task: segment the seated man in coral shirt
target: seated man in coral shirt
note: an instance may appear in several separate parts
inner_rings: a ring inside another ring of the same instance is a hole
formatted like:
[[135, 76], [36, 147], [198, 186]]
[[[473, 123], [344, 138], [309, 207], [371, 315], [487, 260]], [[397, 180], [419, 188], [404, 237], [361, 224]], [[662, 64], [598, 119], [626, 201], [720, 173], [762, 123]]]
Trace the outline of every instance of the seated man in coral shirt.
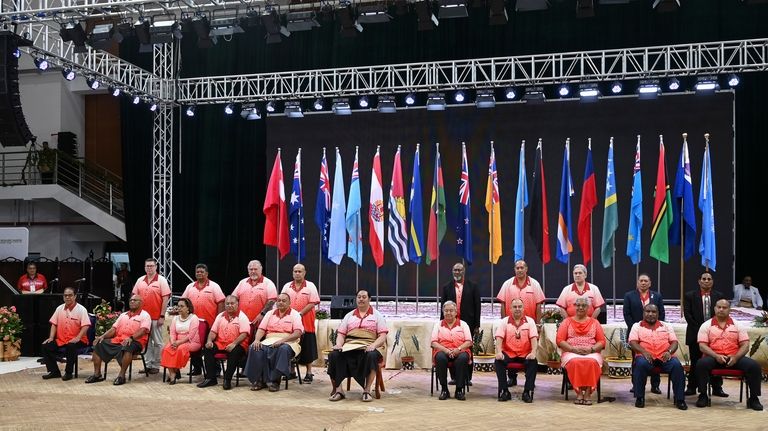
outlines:
[[520, 299], [515, 299], [511, 301], [512, 315], [501, 319], [500, 325], [495, 333], [495, 343], [496, 357], [495, 366], [498, 383], [498, 401], [506, 401], [511, 399], [511, 395], [508, 389], [506, 374], [506, 366], [511, 362], [521, 363], [525, 365], [525, 385], [521, 399], [526, 403], [532, 403], [537, 369], [538, 364], [536, 359], [538, 340], [538, 333], [535, 320], [524, 315], [524, 302]]
[[205, 379], [196, 386], [201, 388], [216, 386], [218, 382], [216, 377], [217, 371], [215, 355], [221, 353], [227, 354], [227, 362], [223, 388], [227, 390], [231, 389], [231, 379], [245, 357], [248, 346], [250, 331], [250, 323], [244, 313], [239, 310], [239, 302], [237, 297], [230, 295], [225, 298], [225, 311], [217, 316], [210, 330], [203, 352], [205, 368]]
[[289, 294], [281, 293], [277, 298], [276, 309], [268, 311], [261, 321], [253, 341], [246, 365], [245, 373], [252, 384], [251, 389], [256, 391], [264, 388], [269, 381], [269, 392], [275, 392], [279, 390], [281, 378], [290, 373], [290, 362], [301, 350], [299, 340], [303, 332], [302, 317], [298, 311], [291, 309]]
[[95, 373], [86, 379], [85, 383], [101, 382], [106, 378], [101, 375], [101, 365], [103, 361], [108, 362], [115, 357], [120, 364], [121, 368], [118, 377], [114, 380], [113, 385], [121, 385], [126, 383], [125, 373], [132, 361], [134, 356], [142, 351], [147, 343], [152, 321], [150, 315], [142, 309], [142, 300], [140, 295], [133, 295], [129, 302], [129, 311], [121, 314], [111, 328], [104, 334], [95, 338], [93, 345], [94, 349], [92, 357]]
[[716, 302], [715, 309], [715, 317], [704, 322], [698, 331], [697, 340], [703, 356], [697, 363], [696, 372], [697, 383], [700, 395], [696, 403], [696, 407], [706, 407], [710, 404], [707, 394], [707, 384], [710, 378], [710, 372], [714, 369], [730, 368], [745, 371], [750, 396], [747, 402], [747, 408], [758, 411], [762, 411], [763, 407], [759, 400], [761, 393], [761, 368], [757, 362], [746, 356], [749, 350], [750, 343], [747, 331], [744, 327], [738, 327], [730, 317], [730, 302], [725, 299], [721, 299]]
[[[51, 327], [49, 336], [43, 343], [43, 356], [48, 373], [42, 379], [60, 378], [65, 381], [72, 379], [74, 367], [77, 366], [77, 356], [78, 350], [88, 345], [87, 331], [91, 325], [88, 313], [84, 306], [76, 302], [75, 290], [71, 287], [66, 287], [63, 294], [64, 304], [59, 305], [50, 319]], [[62, 376], [57, 364], [56, 355], [62, 347], [65, 351], [66, 363], [64, 376]]]

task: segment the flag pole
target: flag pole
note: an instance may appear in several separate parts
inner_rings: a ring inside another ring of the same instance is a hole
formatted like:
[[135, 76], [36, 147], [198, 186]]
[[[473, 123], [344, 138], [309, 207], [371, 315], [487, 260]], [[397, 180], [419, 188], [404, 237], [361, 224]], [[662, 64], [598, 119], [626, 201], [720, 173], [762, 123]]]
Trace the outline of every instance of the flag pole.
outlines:
[[379, 306], [379, 268], [377, 265], [376, 272], [376, 307], [378, 310]]
[[321, 296], [322, 278], [322, 239], [320, 245], [320, 250], [318, 262], [318, 296]]
[[[594, 281], [594, 259], [592, 243], [593, 237], [593, 210], [590, 213], [590, 234], [589, 232], [590, 238], [590, 268], [591, 280]], [[588, 138], [588, 147], [591, 153], [591, 138]], [[582, 195], [582, 201], [584, 198]], [[586, 177], [584, 180], [586, 181]]]
[[[490, 287], [491, 309], [492, 315], [494, 311], [493, 291], [494, 275], [495, 262], [494, 264], [493, 260], [494, 241], [493, 220], [494, 220], [495, 206], [491, 204], [491, 217], [489, 221], [490, 231], [490, 241], [489, 256], [489, 260], [491, 264], [490, 279]], [[490, 141], [491, 147], [491, 153], [493, 154], [494, 148], [493, 150], [494, 141], [492, 140]], [[495, 154], [494, 156], [494, 163], [495, 161]]]
[[338, 266], [340, 265], [336, 265], [335, 272], [335, 293], [338, 297], [339, 292], [338, 279]]
[[[276, 253], [276, 276], [277, 286], [279, 286], [279, 274], [280, 263], [279, 248], [278, 246]], [[278, 155], [280, 155], [281, 151], [281, 148], [277, 147]], [[282, 167], [281, 165], [281, 169], [282, 171]]]
[[399, 264], [397, 268], [396, 268], [396, 284], [395, 289], [396, 287], [395, 296], [395, 312], [396, 316], [398, 314], [399, 296]]
[[612, 253], [612, 275], [613, 297], [613, 304], [614, 320], [616, 317], [616, 301], [617, 303], [616, 296], [616, 273], [615, 250], [615, 244]]
[[[440, 314], [440, 287], [439, 276], [440, 272], [439, 259], [440, 254], [439, 251], [439, 241], [437, 245], [436, 268], [436, 308], [438, 319]], [[438, 224], [438, 206], [436, 202], [435, 207], [435, 219]], [[436, 151], [439, 158], [439, 143], [436, 142]], [[432, 182], [435, 183], [437, 179], [435, 177]], [[440, 229], [436, 226], [437, 232]], [[433, 193], [438, 193], [435, 189]]]
[[[680, 308], [681, 318], [684, 317], [683, 305], [684, 297], [684, 251], [685, 247], [684, 228], [684, 211], [685, 199], [681, 199], [680, 212], [680, 236], [681, 240], [680, 257]], [[687, 142], [687, 133], [683, 133], [682, 135], [684, 142], [684, 146]]]
[[418, 314], [419, 308], [419, 264], [417, 264], [416, 275], [416, 311]]

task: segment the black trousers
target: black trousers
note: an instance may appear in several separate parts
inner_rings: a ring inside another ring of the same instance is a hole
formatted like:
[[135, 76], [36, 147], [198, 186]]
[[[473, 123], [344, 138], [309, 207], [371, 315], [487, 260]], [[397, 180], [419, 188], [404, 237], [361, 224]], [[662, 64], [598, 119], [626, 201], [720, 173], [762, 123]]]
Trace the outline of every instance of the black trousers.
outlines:
[[535, 382], [538, 365], [537, 361], [534, 359], [526, 359], [523, 357], [517, 357], [511, 358], [505, 353], [503, 353], [504, 359], [495, 361], [495, 369], [497, 377], [499, 391], [508, 391], [506, 367], [509, 363], [521, 363], [525, 365], [525, 382], [524, 391], [533, 391], [535, 387]]
[[437, 378], [443, 390], [447, 390], [447, 382], [448, 366], [449, 362], [452, 362], [451, 373], [456, 383], [457, 390], [463, 390], [466, 384], [466, 380], [468, 376], [468, 369], [469, 355], [465, 352], [461, 352], [455, 359], [450, 359], [448, 355], [441, 351], [436, 354], [434, 359]]
[[[697, 375], [696, 368], [699, 361], [703, 355], [699, 347], [698, 342], [694, 345], [688, 345], [690, 361], [690, 369], [687, 377], [689, 389], [697, 387]], [[713, 391], [717, 391], [722, 390], [723, 381], [721, 377], [713, 377], [711, 380], [711, 384], [713, 388]]]
[[63, 350], [66, 359], [65, 374], [73, 374], [74, 368], [77, 364], [77, 355], [79, 350], [87, 345], [81, 341], [74, 343], [68, 343], [63, 346], [59, 347], [55, 340], [43, 345], [43, 357], [48, 373], [61, 373], [58, 367], [57, 358], [60, 350]]
[[[759, 397], [761, 394], [761, 381], [762, 373], [760, 365], [752, 359], [746, 356], [739, 359], [734, 365], [730, 367], [720, 364], [713, 358], [708, 356], [699, 359], [696, 370], [696, 378], [700, 394], [706, 394], [706, 385], [710, 378], [710, 372], [714, 369], [721, 369], [728, 368], [740, 370], [746, 372], [746, 379], [749, 389], [751, 397]], [[722, 379], [718, 378], [720, 381], [722, 384]]]
[[203, 350], [203, 354], [205, 365], [205, 379], [216, 379], [218, 372], [217, 361], [214, 356], [219, 353], [227, 355], [227, 362], [226, 369], [224, 373], [224, 381], [230, 381], [245, 357], [246, 357], [246, 353], [242, 346], [239, 343], [230, 353], [225, 350], [219, 350], [215, 344], [212, 349], [204, 348]]

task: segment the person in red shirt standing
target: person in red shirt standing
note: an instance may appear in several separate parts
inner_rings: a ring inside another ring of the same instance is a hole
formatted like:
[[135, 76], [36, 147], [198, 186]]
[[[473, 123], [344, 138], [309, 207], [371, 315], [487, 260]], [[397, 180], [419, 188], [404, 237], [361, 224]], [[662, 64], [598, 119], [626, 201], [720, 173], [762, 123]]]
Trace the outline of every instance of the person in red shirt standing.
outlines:
[[161, 352], [164, 344], [163, 335], [164, 319], [169, 300], [171, 295], [171, 291], [166, 278], [161, 275], [157, 272], [158, 264], [156, 259], [152, 258], [145, 259], [145, 268], [146, 276], [139, 278], [133, 288], [132, 295], [138, 295], [142, 298], [143, 308], [150, 316], [152, 321], [151, 326], [149, 343], [147, 347], [146, 358], [146, 370], [142, 371], [151, 374], [157, 374], [159, 371]]
[[219, 353], [227, 354], [227, 363], [225, 372], [223, 390], [231, 389], [231, 379], [245, 356], [249, 341], [250, 323], [244, 313], [240, 311], [237, 297], [230, 295], [225, 298], [225, 311], [217, 316], [210, 330], [203, 352], [205, 367], [205, 379], [196, 386], [202, 388], [218, 385], [217, 376], [218, 372], [215, 355]]
[[498, 384], [498, 401], [506, 401], [512, 398], [507, 386], [506, 368], [509, 363], [524, 363], [526, 377], [524, 390], [521, 399], [526, 403], [532, 403], [537, 369], [538, 364], [536, 359], [538, 342], [538, 331], [534, 320], [524, 314], [524, 305], [523, 300], [518, 298], [511, 301], [512, 311], [511, 315], [502, 319], [500, 325], [495, 333], [495, 368]]
[[151, 325], [151, 317], [142, 307], [142, 298], [138, 295], [133, 295], [129, 301], [129, 311], [122, 313], [110, 329], [104, 334], [95, 338], [93, 344], [94, 348], [92, 358], [95, 372], [84, 381], [88, 384], [106, 380], [101, 374], [101, 362], [108, 362], [115, 358], [120, 364], [121, 368], [118, 377], [114, 380], [113, 385], [121, 385], [126, 383], [125, 374], [134, 357], [142, 351], [148, 342], [148, 335]]
[[293, 268], [293, 281], [285, 284], [281, 293], [287, 293], [291, 299], [291, 307], [301, 314], [304, 328], [304, 333], [301, 340], [301, 351], [297, 359], [298, 363], [306, 367], [304, 382], [309, 383], [313, 382], [312, 364], [318, 357], [317, 344], [315, 332], [315, 308], [320, 302], [319, 295], [315, 284], [305, 279], [306, 270], [303, 264], [296, 264]]
[[[77, 352], [88, 344], [88, 338], [86, 334], [91, 324], [87, 311], [83, 305], [76, 303], [76, 294], [74, 288], [66, 287], [63, 294], [64, 304], [58, 306], [49, 321], [51, 325], [49, 337], [43, 341], [43, 357], [48, 373], [41, 378], [46, 380], [60, 377], [65, 381], [72, 380], [74, 367], [77, 366]], [[57, 353], [62, 347], [65, 351], [66, 364], [64, 377], [61, 374], [56, 359]]]
[[263, 318], [272, 308], [277, 298], [277, 291], [274, 282], [262, 274], [263, 267], [259, 260], [251, 260], [248, 265], [248, 277], [240, 281], [232, 293], [234, 296], [238, 297], [241, 309], [246, 315], [251, 323], [252, 329], [256, 329]]
[[28, 272], [20, 277], [17, 283], [17, 290], [23, 294], [42, 294], [48, 287], [46, 277], [37, 272], [37, 267], [35, 262], [31, 261], [27, 263], [26, 270]]
[[[180, 298], [189, 299], [199, 320], [199, 324], [205, 327], [205, 335], [201, 342], [207, 338], [210, 328], [218, 314], [224, 310], [224, 304], [225, 296], [217, 283], [209, 279], [209, 274], [207, 265], [203, 264], [197, 264], [195, 268], [195, 273], [196, 281], [188, 285]], [[189, 374], [194, 376], [202, 374], [202, 357], [197, 354], [190, 356], [192, 368]]]
[[707, 407], [709, 403], [706, 388], [710, 378], [710, 372], [714, 369], [735, 369], [745, 372], [750, 396], [747, 402], [747, 408], [757, 411], [762, 411], [763, 407], [759, 400], [761, 393], [761, 368], [757, 362], [746, 355], [749, 351], [750, 343], [749, 337], [746, 329], [736, 325], [729, 315], [730, 311], [730, 301], [726, 299], [721, 299], [716, 302], [715, 309], [715, 317], [704, 322], [699, 329], [697, 338], [700, 349], [704, 356], [697, 362], [696, 377], [700, 395], [696, 403], [696, 407]]

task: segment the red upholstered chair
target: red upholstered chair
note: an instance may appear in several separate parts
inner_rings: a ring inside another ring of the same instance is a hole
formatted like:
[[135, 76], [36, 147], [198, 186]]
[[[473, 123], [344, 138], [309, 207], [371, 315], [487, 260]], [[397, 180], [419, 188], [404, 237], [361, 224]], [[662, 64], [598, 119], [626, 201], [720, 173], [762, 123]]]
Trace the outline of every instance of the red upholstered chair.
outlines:
[[[439, 383], [435, 377], [436, 372], [436, 368], [434, 360], [434, 355], [433, 357], [431, 372], [430, 397], [433, 395], [434, 391], [439, 389]], [[473, 365], [473, 355], [470, 351], [470, 357], [467, 365], [469, 370]], [[469, 392], [468, 380], [466, 379], [465, 384], [463, 389], [467, 392]], [[453, 367], [453, 361], [448, 361], [448, 367], [449, 369]], [[469, 374], [466, 375], [469, 376]]]
[[745, 385], [746, 373], [742, 370], [726, 368], [719, 368], [717, 369], [713, 369], [710, 373], [710, 378], [707, 383], [707, 395], [709, 400], [708, 404], [711, 405], [711, 377], [736, 378], [740, 380], [740, 394], [739, 403], [743, 402], [744, 396], [744, 389], [746, 386], [746, 398], [749, 399], [749, 387]]
[[660, 367], [653, 367], [650, 372], [649, 376], [656, 375], [667, 374], [667, 399], [670, 399], [671, 389], [671, 379], [668, 373], [663, 373]]
[[[228, 353], [219, 352], [214, 355], [214, 359], [218, 362], [222, 373], [226, 373], [226, 366], [228, 359]], [[236, 381], [235, 383], [235, 387], [239, 387], [239, 379], [240, 375], [243, 371], [247, 358], [247, 354], [248, 350], [246, 350], [246, 356], [242, 360], [240, 364], [237, 364], [238, 370], [235, 371], [234, 376]]]
[[[191, 373], [192, 363], [191, 358], [194, 356], [202, 356], [202, 345], [199, 350], [194, 352], [190, 352], [190, 362], [189, 360], [190, 373], [188, 374], [189, 378], [189, 383], [192, 384], [192, 377]], [[199, 325], [198, 330], [200, 340], [205, 340], [206, 338], [207, 327], [204, 325]], [[163, 371], [163, 382], [167, 381], [166, 380], [166, 370], [164, 366]], [[204, 362], [202, 367], [204, 368]], [[204, 369], [203, 373], [204, 375]]]
[[[151, 338], [151, 329], [149, 330], [147, 342], [142, 351], [138, 354], [141, 360], [145, 371], [144, 374], [146, 378], [150, 375], [146, 371], [146, 365], [145, 356], [149, 342]], [[133, 362], [136, 358], [135, 359], [135, 355], [129, 366], [128, 371], [128, 380], [130, 381], [132, 378], [132, 368]], [[104, 362], [104, 371], [103, 376], [106, 380], [107, 374], [108, 362]]]
[[[565, 395], [566, 402], [569, 398], [569, 393], [568, 389], [572, 387], [571, 386], [567, 375], [567, 371], [565, 367], [561, 368], [563, 378], [561, 388], [561, 394]], [[597, 403], [602, 402], [601, 393], [601, 376], [597, 383]]]

